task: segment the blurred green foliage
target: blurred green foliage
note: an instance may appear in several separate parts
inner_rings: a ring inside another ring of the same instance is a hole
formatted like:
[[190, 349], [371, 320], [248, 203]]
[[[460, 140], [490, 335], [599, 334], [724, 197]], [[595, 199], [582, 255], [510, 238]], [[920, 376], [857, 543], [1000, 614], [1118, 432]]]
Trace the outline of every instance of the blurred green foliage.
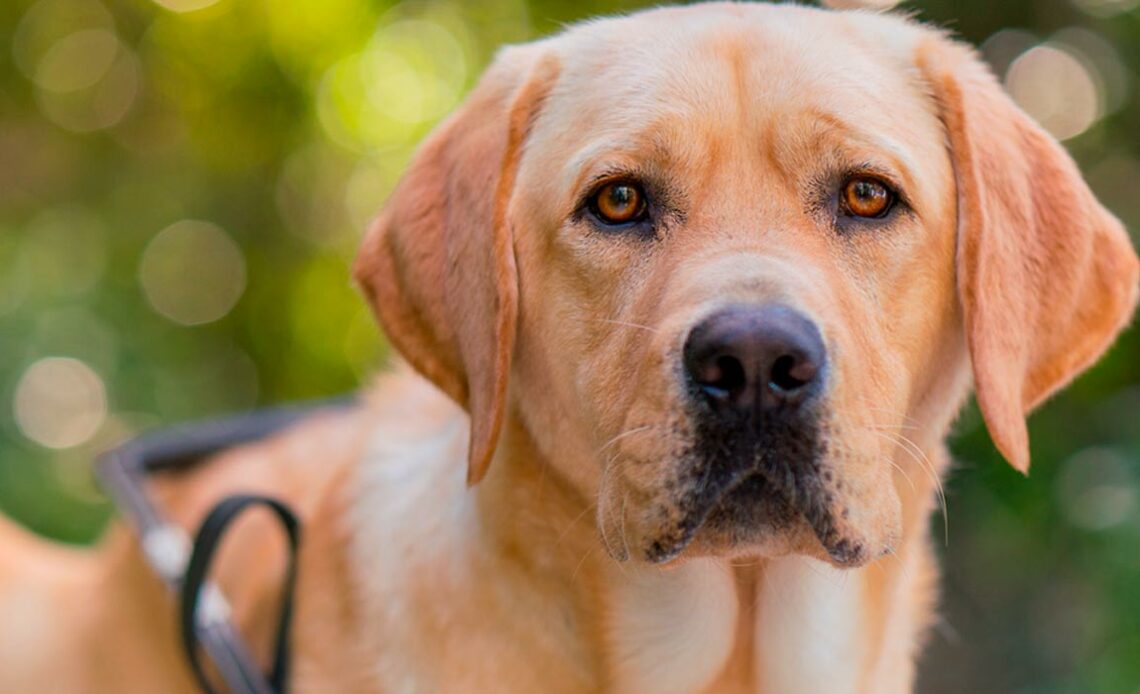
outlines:
[[[0, 451], [0, 509], [48, 536], [81, 543], [95, 537], [111, 510], [91, 484], [90, 463], [95, 453], [144, 428], [262, 404], [335, 393], [355, 387], [383, 361], [385, 348], [349, 281], [348, 268], [361, 232], [396, 180], [417, 141], [462, 97], [498, 45], [548, 34], [573, 19], [652, 3], [550, 0], [387, 2], [381, 0], [8, 0], [0, 9], [0, 186]], [[1025, 480], [998, 459], [973, 408], [962, 417], [953, 444], [957, 464], [948, 486], [949, 524], [945, 556], [945, 610], [923, 668], [921, 691], [1138, 692], [1140, 685], [1140, 337], [1133, 330], [1102, 364], [1032, 418], [1033, 473]], [[1067, 143], [1102, 199], [1134, 229], [1140, 228], [1140, 99], [1140, 11], [1135, 0], [933, 1], [911, 4], [921, 18], [950, 28], [985, 49], [1000, 75], [1018, 53], [1052, 37], [1079, 54], [1097, 91], [1096, 122]]]

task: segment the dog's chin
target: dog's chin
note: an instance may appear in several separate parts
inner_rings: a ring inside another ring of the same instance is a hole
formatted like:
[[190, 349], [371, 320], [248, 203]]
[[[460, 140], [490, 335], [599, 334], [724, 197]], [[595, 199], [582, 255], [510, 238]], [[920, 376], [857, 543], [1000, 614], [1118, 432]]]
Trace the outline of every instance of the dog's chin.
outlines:
[[794, 502], [763, 474], [755, 471], [728, 488], [695, 518], [685, 518], [673, 527], [658, 533], [650, 533], [643, 558], [651, 564], [668, 565], [689, 558], [712, 556], [726, 558], [767, 558], [790, 555], [803, 555], [825, 561], [841, 568], [853, 568], [866, 563], [878, 554], [868, 550], [869, 543], [859, 538], [856, 532], [841, 532], [837, 528], [840, 524], [810, 495], [800, 495]]
[[742, 556], [779, 556], [795, 552], [801, 548], [805, 529], [810, 536], [810, 531], [802, 515], [781, 495], [773, 491], [761, 475], [753, 474], [723, 496], [713, 507], [704, 522], [697, 530], [690, 541], [677, 555], [709, 555], [733, 557]]
[[671, 545], [651, 545], [651, 552], [647, 559], [656, 563], [665, 563], [681, 555], [726, 555], [751, 554], [772, 555], [785, 554], [792, 550], [794, 536], [799, 535], [796, 531], [804, 523], [802, 515], [759, 474], [752, 474], [728, 491], [712, 505], [705, 518], [687, 539], [682, 537]]

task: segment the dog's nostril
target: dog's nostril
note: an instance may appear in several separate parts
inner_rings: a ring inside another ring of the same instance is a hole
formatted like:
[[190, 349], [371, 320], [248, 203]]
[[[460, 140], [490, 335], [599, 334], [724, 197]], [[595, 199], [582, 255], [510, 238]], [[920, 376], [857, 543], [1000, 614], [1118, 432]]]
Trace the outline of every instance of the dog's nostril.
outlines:
[[800, 389], [809, 383], [815, 375], [815, 370], [807, 360], [800, 359], [792, 355], [782, 355], [774, 361], [769, 379], [769, 386], [789, 394]]
[[707, 395], [719, 400], [724, 400], [735, 397], [747, 387], [747, 376], [743, 364], [736, 358], [730, 355], [719, 355], [708, 363], [697, 378], [698, 384]]

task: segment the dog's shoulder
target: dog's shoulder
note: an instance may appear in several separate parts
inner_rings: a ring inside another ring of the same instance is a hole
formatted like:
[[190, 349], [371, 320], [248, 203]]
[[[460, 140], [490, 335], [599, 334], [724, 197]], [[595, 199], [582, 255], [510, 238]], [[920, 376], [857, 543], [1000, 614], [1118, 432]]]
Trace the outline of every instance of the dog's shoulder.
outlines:
[[423, 635], [435, 632], [430, 623], [449, 608], [439, 605], [451, 591], [441, 584], [449, 581], [447, 566], [461, 566], [458, 555], [468, 549], [463, 533], [467, 524], [454, 517], [470, 507], [465, 478], [468, 424], [465, 412], [429, 383], [404, 368], [381, 377], [364, 399], [368, 418], [366, 438], [355, 461], [341, 470], [315, 509], [302, 546], [295, 645], [297, 667], [294, 680], [299, 689], [326, 691], [372, 691], [387, 683], [403, 681], [425, 665], [416, 655], [431, 652], [438, 644], [426, 643]]

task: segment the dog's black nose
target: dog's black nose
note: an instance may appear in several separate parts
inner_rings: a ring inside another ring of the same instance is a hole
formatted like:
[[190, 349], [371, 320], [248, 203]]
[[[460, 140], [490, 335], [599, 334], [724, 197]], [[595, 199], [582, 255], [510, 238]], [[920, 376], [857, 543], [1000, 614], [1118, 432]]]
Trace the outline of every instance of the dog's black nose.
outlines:
[[787, 306], [774, 304], [763, 306], [733, 306], [709, 316], [691, 330], [684, 347], [684, 366], [691, 380], [714, 408], [730, 407], [738, 411], [800, 405], [817, 393], [826, 361], [826, 351], [819, 331], [815, 324], [801, 313]]

